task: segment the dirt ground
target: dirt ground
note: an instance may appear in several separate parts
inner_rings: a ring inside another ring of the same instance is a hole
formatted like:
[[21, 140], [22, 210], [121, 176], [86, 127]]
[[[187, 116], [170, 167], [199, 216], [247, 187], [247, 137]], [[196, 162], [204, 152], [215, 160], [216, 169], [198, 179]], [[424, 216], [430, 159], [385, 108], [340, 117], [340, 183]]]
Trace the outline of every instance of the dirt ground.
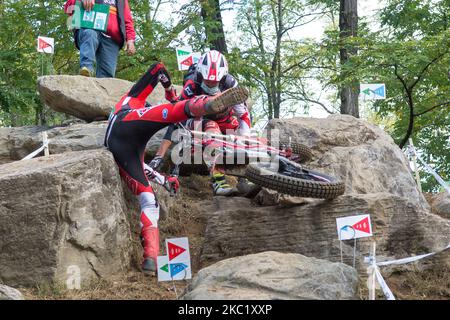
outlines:
[[[143, 275], [138, 269], [140, 246], [137, 231], [133, 236], [134, 256], [135, 264], [129, 272], [110, 280], [97, 280], [78, 290], [67, 290], [63, 285], [39, 286], [32, 288], [18, 288], [23, 294], [26, 299], [33, 300], [75, 299], [102, 300], [174, 300], [179, 298], [191, 280], [170, 282], [158, 282], [156, 278]], [[200, 262], [200, 256], [204, 238], [205, 222], [197, 208], [198, 202], [212, 197], [212, 193], [208, 183], [208, 177], [194, 176], [181, 178], [181, 185], [188, 186], [182, 189], [178, 196], [180, 200], [167, 218], [160, 221], [160, 230], [161, 248], [164, 248], [164, 239], [168, 237], [187, 236], [189, 239], [193, 277], [201, 267]], [[429, 268], [419, 268], [411, 267], [405, 270], [386, 275], [382, 273], [397, 300], [450, 300], [450, 274], [448, 268], [448, 250], [436, 265]], [[367, 299], [368, 293], [365, 281], [361, 281], [359, 291], [360, 299]], [[385, 300], [381, 290], [377, 290], [377, 300]]]

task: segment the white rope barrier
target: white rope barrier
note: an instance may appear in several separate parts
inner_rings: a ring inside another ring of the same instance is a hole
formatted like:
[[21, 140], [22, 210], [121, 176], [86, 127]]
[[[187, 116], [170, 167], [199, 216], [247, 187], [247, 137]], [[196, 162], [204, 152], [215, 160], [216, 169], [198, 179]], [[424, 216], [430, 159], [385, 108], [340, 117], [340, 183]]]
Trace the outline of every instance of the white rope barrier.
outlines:
[[380, 285], [383, 292], [384, 293], [387, 300], [396, 300], [392, 292], [388, 286], [387, 285], [383, 277], [382, 276], [378, 267], [375, 267], [375, 275], [377, 280]]
[[43, 137], [43, 145], [39, 148], [31, 153], [25, 157], [20, 160], [28, 160], [33, 158], [41, 152], [44, 151], [44, 155], [46, 156], [50, 155], [49, 154], [48, 146], [50, 142], [47, 137], [47, 132], [45, 131], [42, 133]]
[[395, 264], [396, 265], [404, 264], [420, 260], [429, 256], [434, 255], [438, 253], [442, 252], [450, 248], [450, 244], [448, 244], [444, 249], [434, 252], [417, 256], [411, 257], [395, 260], [386, 261], [378, 262], [375, 264], [378, 266], [383, 266]]
[[423, 165], [427, 172], [434, 176], [435, 178], [442, 187], [450, 194], [450, 186], [438, 175], [434, 169], [429, 166], [426, 162], [421, 159], [417, 152], [417, 151], [412, 143], [411, 139], [408, 146], [406, 150], [407, 154], [416, 159]]
[[369, 300], [375, 300], [375, 286], [372, 280], [376, 279], [380, 285], [381, 288], [387, 300], [395, 300], [395, 297], [383, 278], [379, 269], [379, 266], [394, 265], [399, 265], [414, 262], [436, 254], [444, 251], [450, 248], [450, 243], [443, 249], [430, 253], [417, 256], [399, 259], [379, 262], [376, 262], [375, 251], [374, 249], [375, 245], [373, 243], [372, 256], [366, 257], [365, 262], [370, 265], [367, 269], [368, 274], [370, 275], [368, 283], [369, 291]]
[[34, 158], [36, 155], [43, 151], [46, 146], [47, 145], [44, 145], [42, 146], [38, 149], [34, 151], [30, 154], [20, 160], [26, 160]]

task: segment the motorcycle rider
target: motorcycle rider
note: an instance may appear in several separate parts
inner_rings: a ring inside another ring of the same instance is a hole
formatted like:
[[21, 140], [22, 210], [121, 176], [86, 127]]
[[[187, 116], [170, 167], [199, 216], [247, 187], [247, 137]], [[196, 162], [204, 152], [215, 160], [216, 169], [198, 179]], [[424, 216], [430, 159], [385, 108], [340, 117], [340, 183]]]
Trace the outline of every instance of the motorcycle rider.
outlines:
[[[221, 92], [230, 88], [238, 87], [238, 82], [232, 75], [228, 73], [228, 65], [225, 56], [216, 50], [212, 50], [202, 55], [197, 65], [193, 65], [185, 78], [185, 82], [180, 96], [178, 98], [174, 90], [170, 91], [173, 96], [169, 97], [169, 101], [180, 101], [201, 95], [215, 96]], [[232, 132], [241, 136], [250, 136], [250, 130], [251, 124], [248, 110], [244, 102], [235, 105], [231, 108], [219, 114], [207, 115], [195, 120], [201, 122], [203, 132], [207, 132], [217, 134], [224, 134]], [[226, 181], [223, 167], [219, 165], [215, 165], [211, 170], [212, 183], [214, 195], [230, 195], [234, 191]], [[161, 168], [164, 156], [171, 144], [171, 136], [175, 129], [175, 125], [171, 125], [168, 129], [153, 160], [148, 164], [153, 168]], [[191, 119], [185, 123], [190, 129], [194, 129], [194, 121]], [[246, 179], [240, 179], [239, 184], [250, 184]]]
[[207, 115], [224, 112], [234, 105], [244, 102], [248, 96], [248, 91], [243, 88], [233, 88], [217, 95], [211, 96], [202, 95], [189, 99], [176, 102], [152, 106], [147, 103], [146, 99], [160, 81], [165, 89], [166, 97], [171, 97], [173, 88], [168, 73], [162, 63], [155, 63], [147, 71], [118, 102], [111, 113], [105, 137], [105, 145], [112, 153], [119, 168], [119, 173], [129, 188], [139, 199], [141, 212], [140, 216], [141, 240], [144, 249], [142, 269], [145, 273], [155, 274], [156, 270], [157, 257], [159, 252], [159, 232], [158, 228], [159, 206], [149, 181], [155, 182], [163, 186], [168, 190], [172, 188], [178, 189], [179, 183], [176, 177], [168, 177], [161, 174], [144, 163], [144, 153], [147, 142], [159, 130], [173, 123]]

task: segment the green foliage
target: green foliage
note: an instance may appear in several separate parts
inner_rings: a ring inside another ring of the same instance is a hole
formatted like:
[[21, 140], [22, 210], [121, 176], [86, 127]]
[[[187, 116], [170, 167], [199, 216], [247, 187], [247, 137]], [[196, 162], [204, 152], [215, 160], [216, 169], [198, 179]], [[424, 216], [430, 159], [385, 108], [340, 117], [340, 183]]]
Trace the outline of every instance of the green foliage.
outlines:
[[450, 10], [450, 0], [439, 1], [433, 0], [390, 0], [385, 8], [381, 11], [381, 21], [382, 25], [387, 26], [392, 30], [399, 39], [416, 38], [426, 35], [436, 35], [449, 28], [448, 22]]
[[[421, 151], [426, 162], [431, 164], [445, 180], [449, 180], [450, 166], [449, 140], [450, 136], [450, 81], [449, 77], [450, 53], [450, 31], [448, 27], [448, 19], [450, 8], [448, 1], [389, 1], [387, 7], [381, 12], [381, 20], [388, 32], [371, 34], [367, 39], [361, 39], [361, 52], [356, 63], [359, 77], [365, 82], [387, 83], [388, 99], [379, 101], [374, 104], [374, 110], [383, 118], [395, 121], [388, 131], [400, 146], [405, 146], [411, 137], [417, 149]], [[424, 174], [423, 179], [423, 190], [428, 191], [435, 191], [439, 189], [437, 181], [430, 174]], [[422, 166], [420, 172], [425, 172]]]
[[[446, 0], [440, 1], [389, 1], [387, 7], [382, 11], [381, 18], [383, 25], [389, 28], [390, 34], [384, 41], [377, 44], [371, 51], [377, 53], [375, 65], [384, 66], [378, 70], [378, 75], [387, 85], [390, 99], [376, 103], [376, 108], [378, 112], [386, 117], [395, 117], [396, 121], [391, 131], [392, 136], [400, 145], [406, 142], [408, 127], [412, 127], [411, 137], [417, 149], [421, 150], [424, 160], [433, 166], [436, 171], [444, 180], [448, 181], [450, 177], [450, 154], [449, 150], [450, 132], [450, 81], [449, 76], [450, 54], [450, 31], [448, 27], [448, 21], [450, 13], [450, 2]], [[439, 186], [435, 178], [428, 174], [424, 174], [422, 187], [426, 191], [437, 191]], [[413, 123], [411, 124], [411, 114], [413, 114]], [[425, 173], [424, 168], [420, 170]]]
[[[52, 123], [61, 120], [57, 118], [46, 119], [46, 115], [51, 114], [43, 108], [36, 92], [37, 77], [42, 74], [65, 73], [70, 71], [68, 67], [71, 61], [76, 61], [76, 54], [71, 46], [71, 36], [66, 29], [66, 18], [62, 10], [61, 2], [54, 0], [49, 1], [5, 0], [0, 5], [0, 28], [2, 32], [0, 38], [0, 107], [1, 111], [0, 118], [1, 125], [9, 125], [16, 126], [20, 125]], [[58, 45], [55, 55], [40, 54], [36, 50], [38, 35], [54, 37]], [[59, 8], [53, 11], [52, 8]]]
[[[294, 114], [302, 109], [307, 109], [308, 105], [300, 89], [304, 88], [305, 76], [305, 71], [308, 67], [308, 63], [314, 59], [313, 52], [311, 48], [312, 43], [308, 40], [301, 41], [295, 38], [295, 33], [299, 27], [323, 13], [317, 10], [317, 5], [310, 4], [306, 1], [300, 1], [286, 0], [282, 1], [252, 0], [245, 2], [239, 10], [236, 23], [236, 28], [239, 33], [238, 49], [234, 47], [230, 55], [231, 60], [236, 66], [237, 72], [240, 76], [243, 84], [253, 89], [258, 108], [257, 112], [263, 117], [273, 118], [289, 114]], [[253, 116], [257, 116], [254, 111]]]
[[[199, 18], [194, 9], [190, 10], [192, 6], [188, 6], [180, 11], [181, 20], [177, 21], [174, 16], [162, 16], [161, 8], [162, 1], [154, 0], [148, 1], [129, 1], [133, 15], [135, 30], [137, 35], [136, 44], [136, 54], [133, 56], [128, 56], [125, 51], [122, 51], [119, 57], [117, 72], [116, 77], [132, 81], [134, 81], [144, 73], [151, 64], [157, 61], [163, 62], [174, 77], [174, 83], [182, 84], [182, 73], [173, 71], [177, 70], [177, 65], [175, 51], [176, 46], [184, 44], [177, 39], [178, 35], [192, 25], [198, 23]], [[171, 0], [166, 3], [174, 6], [175, 1]], [[198, 10], [198, 6], [193, 7]]]
[[[43, 106], [36, 91], [37, 78], [41, 75], [54, 74], [77, 74], [79, 67], [79, 56], [73, 42], [73, 33], [67, 29], [67, 16], [63, 10], [64, 1], [56, 0], [5, 0], [0, 2], [0, 126], [18, 126], [32, 124], [46, 124], [53, 125], [61, 122], [65, 117], [49, 110]], [[177, 70], [174, 46], [184, 44], [177, 39], [178, 35], [192, 25], [199, 25], [199, 15], [194, 11], [185, 10], [180, 12], [181, 18], [177, 20], [173, 17], [162, 17], [161, 10], [162, 1], [158, 0], [148, 1], [130, 1], [137, 37], [136, 46], [137, 54], [129, 57], [123, 49], [120, 54], [116, 76], [127, 80], [134, 81], [155, 61], [163, 61], [170, 70]], [[55, 53], [51, 55], [36, 52], [38, 35], [55, 38]], [[182, 73], [174, 72], [175, 83], [182, 83]], [[164, 1], [166, 5], [174, 4], [176, 0]]]

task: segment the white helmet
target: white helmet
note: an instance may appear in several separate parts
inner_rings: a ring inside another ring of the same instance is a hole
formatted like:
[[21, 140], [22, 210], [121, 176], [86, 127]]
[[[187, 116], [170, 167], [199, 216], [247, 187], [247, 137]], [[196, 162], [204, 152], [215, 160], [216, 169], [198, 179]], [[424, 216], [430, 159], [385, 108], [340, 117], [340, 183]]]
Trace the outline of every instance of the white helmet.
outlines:
[[203, 54], [199, 61], [197, 66], [197, 70], [202, 76], [204, 80], [219, 81], [228, 74], [228, 65], [224, 55], [223, 55], [218, 51], [212, 50], [204, 54]]

